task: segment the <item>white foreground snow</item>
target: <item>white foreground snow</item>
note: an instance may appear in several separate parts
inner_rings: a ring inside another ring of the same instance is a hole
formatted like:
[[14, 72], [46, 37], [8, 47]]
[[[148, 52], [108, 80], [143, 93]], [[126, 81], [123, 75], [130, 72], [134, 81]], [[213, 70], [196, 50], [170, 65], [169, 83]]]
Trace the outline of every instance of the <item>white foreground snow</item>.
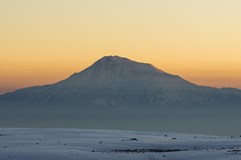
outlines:
[[135, 159], [140, 160], [144, 159], [149, 160], [158, 160], [156, 159], [171, 160], [212, 160], [216, 159], [221, 160], [241, 160], [241, 137], [221, 137], [175, 133], [155, 132], [143, 132], [123, 131], [101, 130], [68, 129], [26, 129], [2, 128], [0, 131], [0, 160], [46, 160], [76, 160], [96, 160], [94, 159], [103, 160], [122, 160]]

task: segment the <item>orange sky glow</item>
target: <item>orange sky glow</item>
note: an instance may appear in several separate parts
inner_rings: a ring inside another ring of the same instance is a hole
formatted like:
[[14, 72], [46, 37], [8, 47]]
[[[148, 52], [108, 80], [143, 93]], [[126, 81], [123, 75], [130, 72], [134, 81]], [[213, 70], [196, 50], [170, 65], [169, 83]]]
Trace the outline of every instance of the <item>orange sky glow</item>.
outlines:
[[200, 1], [186, 0], [90, 0], [50, 0], [46, 1], [32, 0], [0, 0], [0, 94], [21, 88], [36, 85], [40, 85], [52, 83], [65, 79], [73, 73], [78, 72], [87, 67], [100, 58], [107, 55], [117, 55], [141, 62], [151, 63], [160, 69], [172, 74], [176, 74], [196, 84], [217, 87], [232, 87], [241, 88], [241, 0], [204, 0]]

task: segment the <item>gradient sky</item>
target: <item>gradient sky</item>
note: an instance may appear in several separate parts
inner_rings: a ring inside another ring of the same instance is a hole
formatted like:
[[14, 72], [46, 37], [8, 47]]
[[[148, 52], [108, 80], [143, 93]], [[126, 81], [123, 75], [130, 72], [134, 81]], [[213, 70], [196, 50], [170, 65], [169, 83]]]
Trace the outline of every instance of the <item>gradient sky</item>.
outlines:
[[177, 74], [188, 80], [201, 85], [206, 85], [218, 87], [232, 87], [241, 88], [241, 0], [0, 0], [0, 94], [2, 93], [29, 86], [53, 83], [66, 78], [75, 72], [78, 72], [90, 65], [95, 61], [105, 55], [117, 55], [129, 58], [138, 61], [151, 63], [162, 70], [173, 74]]

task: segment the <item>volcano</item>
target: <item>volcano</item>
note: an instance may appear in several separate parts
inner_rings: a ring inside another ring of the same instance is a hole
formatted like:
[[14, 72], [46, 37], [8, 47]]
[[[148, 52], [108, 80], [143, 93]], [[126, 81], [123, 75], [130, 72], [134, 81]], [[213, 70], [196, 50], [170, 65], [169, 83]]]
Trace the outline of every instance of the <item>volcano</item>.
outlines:
[[181, 106], [204, 105], [237, 105], [241, 104], [241, 91], [237, 89], [225, 88], [220, 89], [197, 85], [186, 80], [177, 75], [173, 75], [165, 72], [157, 68], [150, 64], [137, 62], [117, 56], [105, 56], [97, 61], [92, 65], [79, 73], [75, 73], [68, 78], [55, 84], [41, 86], [37, 86], [21, 89], [14, 92], [5, 94], [0, 97], [0, 103], [20, 103], [43, 104], [54, 104], [59, 105], [63, 104], [71, 106], [90, 107], [92, 106], [103, 107], [107, 106], [112, 107], [119, 107], [126, 106], [130, 107], [151, 106], [170, 106], [177, 105]]
[[54, 84], [33, 87], [21, 89], [11, 93], [7, 93], [0, 96], [0, 127], [49, 128], [76, 128], [99, 129], [112, 129], [150, 131], [163, 131], [225, 135], [240, 135], [241, 131], [240, 125], [241, 101], [241, 91], [233, 88], [224, 88], [220, 89], [193, 84], [177, 75], [173, 75], [159, 69], [150, 64], [137, 62], [124, 58], [116, 56], [105, 56], [97, 61], [92, 65], [81, 72], [72, 74], [69, 78]]

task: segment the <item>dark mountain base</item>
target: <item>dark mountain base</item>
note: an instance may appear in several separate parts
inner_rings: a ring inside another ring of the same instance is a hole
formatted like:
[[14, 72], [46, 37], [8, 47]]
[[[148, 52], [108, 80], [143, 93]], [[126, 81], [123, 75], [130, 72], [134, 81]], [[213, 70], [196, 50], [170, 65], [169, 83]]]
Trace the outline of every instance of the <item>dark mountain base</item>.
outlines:
[[14, 112], [11, 106], [0, 107], [0, 127], [48, 128], [75, 128], [98, 129], [136, 130], [143, 131], [168, 131], [173, 132], [196, 133], [218, 135], [228, 135], [226, 136], [234, 135], [238, 136], [241, 135], [240, 121], [241, 121], [240, 115], [241, 111], [240, 107], [219, 107], [218, 109], [215, 107], [205, 107], [207, 106], [199, 107], [194, 106], [192, 107], [177, 106], [167, 107], [150, 107], [146, 108], [142, 107], [136, 108], [137, 107], [115, 108], [88, 108], [68, 106], [22, 106], [17, 108], [16, 105]]

